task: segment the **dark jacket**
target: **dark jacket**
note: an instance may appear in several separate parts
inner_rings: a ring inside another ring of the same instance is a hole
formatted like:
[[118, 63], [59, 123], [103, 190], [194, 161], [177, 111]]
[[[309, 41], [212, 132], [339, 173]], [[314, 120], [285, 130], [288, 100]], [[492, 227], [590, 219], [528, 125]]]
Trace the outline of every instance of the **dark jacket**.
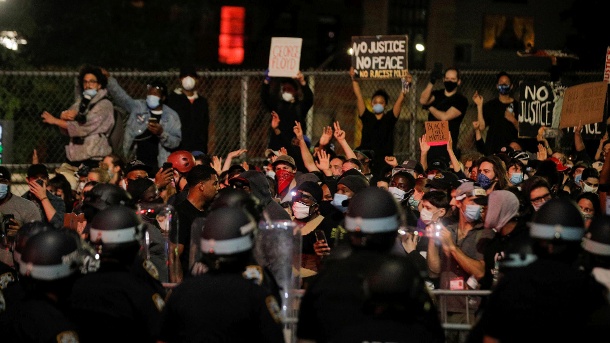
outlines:
[[182, 140], [178, 149], [179, 150], [193, 151], [197, 150], [206, 153], [208, 152], [208, 131], [210, 119], [209, 114], [209, 108], [207, 98], [197, 95], [192, 104], [187, 96], [183, 93], [181, 88], [177, 88], [167, 98], [166, 104], [178, 113], [182, 126]]
[[291, 218], [287, 211], [277, 202], [273, 198], [270, 191], [267, 177], [261, 172], [252, 170], [241, 173], [239, 176], [248, 180], [250, 184], [251, 195], [258, 199], [263, 207], [263, 217], [267, 220], [291, 220]]

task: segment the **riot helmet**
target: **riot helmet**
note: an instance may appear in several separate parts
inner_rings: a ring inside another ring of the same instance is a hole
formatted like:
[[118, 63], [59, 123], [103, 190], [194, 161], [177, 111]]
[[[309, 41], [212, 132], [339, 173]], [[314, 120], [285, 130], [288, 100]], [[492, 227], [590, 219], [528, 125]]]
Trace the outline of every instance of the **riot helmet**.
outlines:
[[86, 220], [90, 223], [98, 212], [112, 205], [121, 205], [133, 208], [135, 209], [133, 199], [129, 193], [118, 185], [105, 183], [98, 183], [90, 191], [85, 193], [84, 196], [82, 208]]
[[584, 236], [582, 243], [582, 247], [584, 251], [583, 258], [583, 267], [589, 271], [597, 267], [605, 269], [610, 269], [610, 217], [606, 215], [602, 215], [594, 218]]
[[145, 226], [141, 219], [133, 209], [120, 205], [111, 205], [95, 215], [91, 223], [90, 234], [90, 240], [92, 244], [96, 246], [101, 259], [115, 259], [125, 263], [131, 263], [137, 254], [140, 248], [141, 241], [145, 231]]
[[231, 207], [225, 207], [216, 209], [210, 212], [206, 219], [205, 226], [202, 231], [201, 236], [200, 247], [202, 254], [202, 259], [211, 271], [241, 271], [248, 263], [252, 255], [253, 241], [253, 233], [256, 227], [256, 223], [251, 215], [241, 208]]
[[390, 192], [374, 187], [367, 187], [354, 195], [349, 204], [345, 219], [345, 228], [349, 233], [351, 246], [355, 248], [361, 248], [369, 250], [389, 251], [394, 244], [398, 230], [404, 222], [404, 215], [401, 209]]
[[28, 239], [21, 253], [21, 262], [19, 266], [20, 275], [24, 275], [36, 280], [49, 281], [66, 278], [78, 272], [83, 264], [83, 257], [79, 252], [79, 244], [77, 239], [66, 231], [54, 229], [39, 232]]
[[574, 260], [580, 252], [580, 246], [582, 238], [584, 235], [584, 222], [583, 217], [578, 207], [575, 202], [568, 198], [561, 197], [552, 199], [543, 204], [535, 214], [530, 223], [528, 223], [530, 236], [533, 241], [534, 253], [539, 257], [546, 257], [568, 262]]
[[24, 224], [17, 232], [13, 244], [13, 257], [16, 269], [19, 270], [19, 265], [21, 262], [21, 255], [26, 244], [29, 239], [35, 235], [48, 230], [54, 230], [55, 228], [49, 223], [41, 221], [33, 221]]

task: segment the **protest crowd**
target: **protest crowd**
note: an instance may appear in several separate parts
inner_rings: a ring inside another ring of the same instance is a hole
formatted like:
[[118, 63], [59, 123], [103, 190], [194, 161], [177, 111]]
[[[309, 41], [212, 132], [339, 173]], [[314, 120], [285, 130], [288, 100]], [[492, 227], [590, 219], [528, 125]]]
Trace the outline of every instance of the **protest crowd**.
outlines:
[[[249, 161], [243, 148], [219, 157], [208, 150], [209, 108], [206, 97], [195, 90], [200, 79], [194, 66], [180, 69], [180, 87], [172, 91], [161, 81], [149, 82], [144, 99], [134, 99], [105, 68], [86, 65], [78, 73], [79, 100], [60, 114], [40, 113], [41, 121], [69, 136], [65, 163], [51, 171], [35, 154], [26, 176], [28, 191], [21, 196], [11, 192], [12, 172], [0, 164], [1, 261], [0, 275], [0, 331], [6, 342], [289, 342], [356, 342], [451, 342], [610, 341], [610, 218], [607, 214], [606, 194], [610, 191], [610, 143], [607, 132], [599, 141], [595, 157], [588, 154], [582, 135], [583, 122], [575, 127], [570, 149], [552, 149], [555, 129], [541, 124], [533, 127], [525, 137], [521, 105], [515, 98], [517, 80], [503, 70], [497, 74], [496, 98], [461, 93], [461, 70], [436, 65], [420, 95], [406, 97], [414, 89], [411, 74], [400, 73], [401, 92], [390, 94], [383, 89], [364, 95], [360, 86], [365, 80], [353, 67], [349, 74], [362, 135], [358, 145], [351, 146], [339, 120], [324, 128], [320, 137], [307, 137], [306, 117], [315, 97], [301, 71], [283, 79], [266, 73], [260, 97], [267, 110], [268, 143], [262, 163]], [[394, 130], [404, 104], [415, 98], [427, 112], [426, 133], [419, 138], [419, 158], [400, 161], [394, 154]], [[300, 283], [289, 291], [271, 262], [284, 241], [261, 241], [261, 231], [282, 221], [298, 235], [299, 266], [286, 262]], [[477, 115], [472, 124], [477, 150], [462, 151], [457, 144], [468, 104], [476, 105]], [[114, 106], [121, 106], [128, 115], [119, 145], [107, 139], [115, 124]], [[286, 330], [286, 292], [300, 291], [291, 328]], [[272, 91], [271, 83], [279, 85], [279, 92]]]

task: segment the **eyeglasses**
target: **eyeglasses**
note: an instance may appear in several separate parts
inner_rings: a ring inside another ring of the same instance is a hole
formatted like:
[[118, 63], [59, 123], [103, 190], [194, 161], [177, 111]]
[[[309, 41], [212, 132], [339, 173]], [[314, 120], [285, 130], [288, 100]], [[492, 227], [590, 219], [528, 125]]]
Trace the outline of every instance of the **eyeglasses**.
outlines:
[[551, 199], [551, 195], [552, 194], [548, 193], [544, 195], [533, 199], [531, 199], [531, 203], [534, 204], [538, 205], [547, 201]]
[[83, 84], [85, 85], [90, 84], [94, 85], [98, 83], [98, 81], [96, 80], [83, 80]]

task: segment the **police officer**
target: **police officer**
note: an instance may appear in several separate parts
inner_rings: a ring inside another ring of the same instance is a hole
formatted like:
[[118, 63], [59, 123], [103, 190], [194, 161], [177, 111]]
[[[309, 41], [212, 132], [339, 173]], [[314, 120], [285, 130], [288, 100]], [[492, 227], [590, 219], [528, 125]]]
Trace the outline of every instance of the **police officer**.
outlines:
[[251, 261], [253, 245], [253, 234], [256, 224], [252, 217], [240, 208], [225, 207], [213, 210], [207, 217], [200, 241], [202, 258], [209, 272], [186, 279], [173, 290], [164, 310], [161, 328], [160, 341], [197, 341], [206, 342], [213, 341], [236, 342], [284, 342], [279, 305], [275, 297], [265, 288], [255, 284], [244, 275], [245, 268]]
[[20, 279], [26, 291], [24, 299], [10, 313], [8, 330], [4, 331], [3, 338], [8, 342], [79, 342], [75, 324], [69, 317], [66, 309], [70, 290], [75, 281], [81, 276], [80, 269], [84, 262], [84, 257], [79, 246], [80, 239], [72, 232], [52, 228], [34, 235], [28, 239], [21, 253], [19, 267]]
[[555, 198], [544, 203], [536, 213], [529, 225], [532, 251], [537, 259], [519, 268], [513, 268], [509, 273], [505, 273], [494, 288], [480, 319], [479, 325], [486, 339], [493, 339], [501, 341], [591, 341], [587, 338], [586, 323], [591, 310], [603, 301], [602, 295], [591, 291], [589, 276], [577, 267], [577, 259], [581, 250], [581, 241], [585, 231], [583, 218], [577, 205], [568, 198]]
[[[313, 341], [340, 341], [348, 329], [375, 322], [374, 311], [368, 311], [362, 306], [368, 300], [376, 300], [367, 296], [364, 275], [370, 275], [369, 282], [374, 279], [373, 275], [387, 263], [401, 265], [404, 271], [387, 276], [390, 282], [407, 291], [407, 296], [396, 298], [396, 306], [404, 306], [404, 313], [386, 312], [390, 321], [400, 321], [400, 316], [408, 312], [422, 324], [421, 331], [429, 341], [444, 342], [444, 335], [435, 305], [426, 288], [425, 283], [416, 266], [405, 256], [391, 256], [390, 252], [397, 238], [398, 230], [404, 221], [403, 213], [391, 194], [383, 189], [369, 187], [357, 193], [350, 201], [344, 222], [348, 235], [347, 240], [350, 244], [333, 250], [307, 289], [300, 305], [297, 332], [297, 337], [302, 340]], [[350, 339], [361, 341], [369, 341], [386, 340], [381, 332], [373, 330], [369, 332], [359, 330], [358, 337], [350, 335]], [[396, 333], [404, 331], [409, 324], [404, 321], [392, 329], [390, 341], [396, 340]], [[402, 272], [411, 276], [403, 279]]]
[[158, 332], [160, 315], [163, 308], [165, 295], [160, 292], [138, 273], [134, 263], [140, 249], [145, 226], [134, 210], [122, 205], [111, 205], [95, 215], [91, 223], [90, 236], [91, 243], [95, 246], [100, 258], [100, 267], [97, 272], [86, 275], [75, 283], [71, 299], [71, 305], [75, 321], [79, 327], [79, 332], [83, 341], [98, 342], [120, 341], [129, 342], [155, 342]]

